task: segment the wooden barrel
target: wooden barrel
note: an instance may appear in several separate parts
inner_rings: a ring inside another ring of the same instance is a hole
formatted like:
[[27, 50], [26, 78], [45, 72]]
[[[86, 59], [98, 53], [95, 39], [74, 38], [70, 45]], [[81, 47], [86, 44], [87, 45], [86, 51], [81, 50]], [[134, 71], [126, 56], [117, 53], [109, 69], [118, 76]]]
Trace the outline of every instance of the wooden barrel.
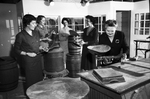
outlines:
[[77, 74], [78, 73], [81, 71], [81, 55], [73, 55], [67, 54], [66, 57], [67, 55], [66, 64], [66, 68], [69, 72], [68, 76], [71, 77], [78, 77]]
[[68, 74], [68, 70], [66, 68], [65, 70], [64, 62], [64, 58], [63, 60], [64, 56], [64, 52], [62, 48], [56, 48], [52, 50], [45, 54], [44, 55], [44, 74], [46, 74], [46, 77], [51, 78], [59, 77], [63, 77], [67, 75]]
[[1, 92], [13, 90], [14, 89], [18, 86], [19, 72], [18, 68], [17, 63], [14, 59], [8, 56], [9, 57], [1, 57], [0, 60], [0, 90]]
[[45, 54], [44, 55], [44, 70], [48, 72], [59, 72], [63, 70], [64, 70], [64, 65], [63, 58], [64, 54], [63, 56], [64, 53], [62, 49], [63, 48], [58, 48], [54, 49]]
[[73, 55], [80, 54], [81, 50], [81, 45], [80, 47], [79, 43], [81, 40], [82, 39], [78, 36], [69, 36], [68, 39], [68, 46], [69, 54]]

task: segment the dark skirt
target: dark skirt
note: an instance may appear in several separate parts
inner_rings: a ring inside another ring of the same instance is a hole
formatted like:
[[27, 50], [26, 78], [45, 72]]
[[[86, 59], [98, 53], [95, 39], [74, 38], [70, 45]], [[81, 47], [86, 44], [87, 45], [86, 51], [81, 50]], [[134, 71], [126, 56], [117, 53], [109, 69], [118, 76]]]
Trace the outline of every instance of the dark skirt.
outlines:
[[36, 57], [22, 56], [21, 57], [21, 65], [20, 63], [21, 66], [25, 71], [26, 82], [25, 83], [25, 90], [26, 92], [27, 88], [36, 83], [43, 80], [43, 75], [42, 66], [42, 62], [41, 55], [37, 55]]
[[95, 69], [96, 68], [96, 64], [95, 55], [91, 54], [88, 49], [87, 46], [89, 45], [83, 45], [82, 54], [81, 65], [81, 69], [88, 70]]

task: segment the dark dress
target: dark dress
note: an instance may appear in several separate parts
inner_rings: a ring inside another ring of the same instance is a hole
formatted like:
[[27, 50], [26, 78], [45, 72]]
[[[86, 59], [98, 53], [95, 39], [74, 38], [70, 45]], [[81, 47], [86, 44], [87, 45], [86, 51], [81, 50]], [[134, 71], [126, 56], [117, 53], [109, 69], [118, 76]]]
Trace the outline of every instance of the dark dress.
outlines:
[[[128, 53], [129, 48], [126, 42], [125, 36], [123, 32], [119, 31], [116, 31], [114, 37], [113, 41], [111, 43], [110, 41], [107, 34], [105, 33], [107, 32], [105, 32], [99, 36], [99, 44], [103, 44], [107, 45], [111, 47], [111, 50], [104, 55], [107, 56], [116, 56], [121, 54], [122, 53]], [[119, 58], [117, 60], [117, 58], [113, 60], [113, 63], [118, 62], [120, 61], [121, 57]]]
[[87, 34], [88, 28], [85, 28], [83, 33], [82, 38], [84, 42], [88, 42], [88, 44], [85, 44], [83, 45], [82, 54], [81, 69], [88, 70], [90, 70], [96, 68], [95, 61], [95, 55], [91, 54], [88, 49], [87, 47], [90, 45], [94, 45], [97, 44], [98, 40], [97, 37], [98, 39], [98, 32], [96, 28], [94, 28], [90, 31], [88, 35]]
[[35, 27], [35, 31], [37, 31], [39, 33], [40, 37], [40, 38], [44, 38], [48, 33], [48, 29], [47, 31], [46, 27], [43, 27], [43, 28], [38, 25]]
[[[38, 33], [34, 31], [32, 32], [33, 34], [33, 36], [31, 36], [24, 30], [21, 31], [21, 32], [16, 35], [16, 38], [14, 46], [15, 51], [19, 56], [19, 61], [20, 65], [25, 71], [26, 83], [25, 90], [30, 86], [35, 83], [42, 80], [43, 78], [43, 74], [41, 64], [41, 55], [39, 53], [39, 43], [40, 45], [39, 40], [40, 38]], [[21, 51], [29, 52], [33, 52], [37, 54], [38, 55], [34, 57], [30, 57], [26, 55], [20, 55]]]

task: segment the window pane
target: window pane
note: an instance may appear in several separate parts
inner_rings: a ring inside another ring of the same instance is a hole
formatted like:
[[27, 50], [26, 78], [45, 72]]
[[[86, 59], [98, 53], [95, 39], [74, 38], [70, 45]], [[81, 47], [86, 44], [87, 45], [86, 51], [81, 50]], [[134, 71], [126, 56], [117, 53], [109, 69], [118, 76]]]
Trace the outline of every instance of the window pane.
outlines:
[[102, 25], [102, 30], [105, 31], [105, 26], [106, 18], [107, 17], [103, 16]]
[[95, 23], [98, 23], [98, 17], [95, 17]]
[[102, 30], [105, 31], [105, 25], [106, 24], [102, 23]]
[[135, 29], [135, 30], [134, 34], [138, 35], [138, 29]]
[[101, 17], [99, 17], [99, 22], [101, 25]]
[[139, 20], [139, 14], [135, 14], [135, 20]]
[[141, 21], [140, 23], [140, 27], [144, 27], [144, 21]]
[[145, 21], [145, 27], [150, 27], [150, 21]]
[[143, 35], [144, 33], [144, 29], [142, 27], [140, 30], [140, 35]]
[[141, 13], [141, 15], [140, 19], [143, 20], [144, 20], [144, 13]]
[[101, 25], [99, 25], [99, 31], [103, 30], [101, 29]]
[[135, 27], [139, 27], [139, 22], [137, 21], [135, 21]]
[[103, 18], [102, 22], [105, 22], [106, 21], [106, 17], [104, 15]]
[[76, 24], [83, 24], [84, 23], [83, 18], [76, 18], [74, 19], [75, 23]]
[[75, 31], [81, 30], [82, 31], [84, 27], [83, 25], [77, 25], [79, 26], [75, 26]]
[[95, 28], [99, 29], [97, 30], [100, 31], [97, 24], [96, 26], [95, 24]]
[[150, 13], [146, 13], [146, 20], [150, 20]]
[[150, 29], [148, 28], [146, 28], [145, 31], [145, 35], [150, 35]]

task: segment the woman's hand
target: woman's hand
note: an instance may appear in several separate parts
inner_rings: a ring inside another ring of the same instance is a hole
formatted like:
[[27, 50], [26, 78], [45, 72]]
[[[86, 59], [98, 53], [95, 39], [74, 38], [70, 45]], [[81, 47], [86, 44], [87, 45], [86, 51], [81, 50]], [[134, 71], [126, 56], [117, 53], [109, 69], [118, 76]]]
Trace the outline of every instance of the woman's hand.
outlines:
[[48, 52], [49, 50], [49, 48], [44, 46], [40, 46], [39, 49], [45, 52]]
[[87, 44], [88, 44], [88, 42], [84, 42], [82, 39], [80, 44], [82, 45]]
[[25, 54], [29, 56], [31, 57], [34, 57], [38, 54], [35, 53], [29, 52]]
[[126, 60], [127, 59], [127, 55], [125, 54], [126, 53], [122, 54], [122, 59]]
[[114, 56], [100, 56], [102, 57], [98, 57], [98, 61], [99, 65], [108, 65], [112, 63], [114, 58]]
[[124, 64], [127, 60], [127, 56], [124, 52], [124, 54], [122, 54], [121, 60], [121, 64]]

